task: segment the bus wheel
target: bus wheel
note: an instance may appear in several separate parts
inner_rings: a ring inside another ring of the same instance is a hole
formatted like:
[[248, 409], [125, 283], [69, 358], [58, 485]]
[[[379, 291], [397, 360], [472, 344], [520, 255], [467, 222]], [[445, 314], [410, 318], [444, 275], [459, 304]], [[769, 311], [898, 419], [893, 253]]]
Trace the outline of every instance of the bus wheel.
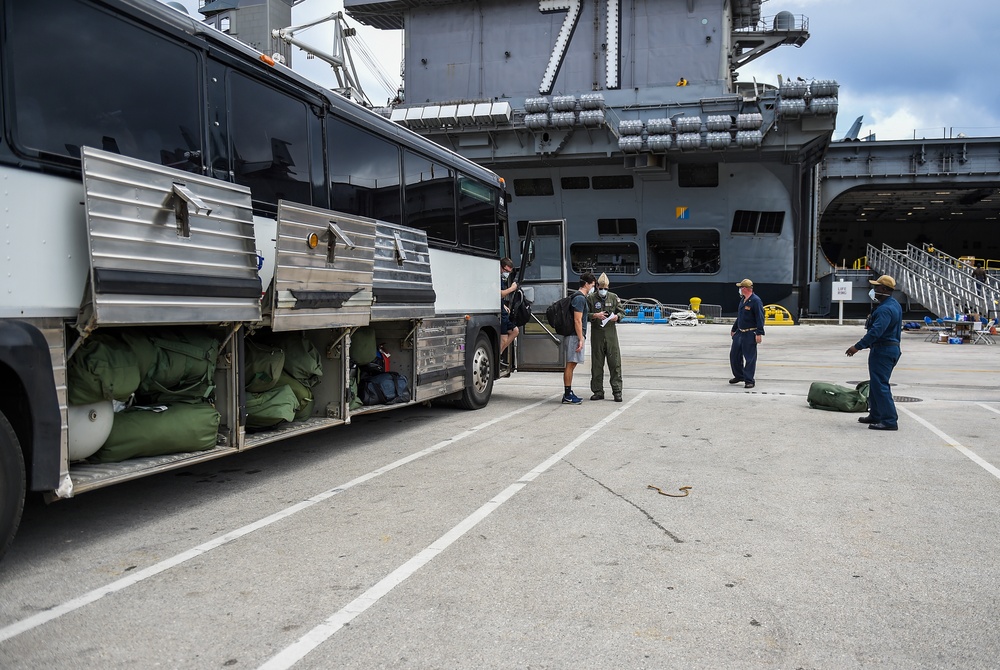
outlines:
[[25, 470], [22, 452], [16, 435], [11, 425], [4, 415], [0, 412], [0, 559], [5, 554], [13, 539], [19, 523], [25, 498]]
[[494, 380], [493, 370], [494, 366], [492, 347], [486, 335], [480, 333], [477, 338], [472, 360], [472, 384], [465, 388], [459, 405], [466, 409], [479, 409], [487, 405], [491, 396]]

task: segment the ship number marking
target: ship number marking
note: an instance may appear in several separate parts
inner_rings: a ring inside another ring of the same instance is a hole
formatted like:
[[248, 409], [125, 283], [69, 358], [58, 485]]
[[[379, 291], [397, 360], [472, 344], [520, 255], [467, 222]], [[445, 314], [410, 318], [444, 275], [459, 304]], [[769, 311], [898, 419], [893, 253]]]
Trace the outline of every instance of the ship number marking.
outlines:
[[[546, 13], [565, 11], [567, 15], [560, 29], [539, 87], [539, 94], [547, 95], [552, 92], [555, 79], [564, 61], [569, 44], [580, 18], [582, 7], [582, 0], [539, 0], [539, 12]], [[621, 87], [618, 80], [620, 47], [619, 42], [620, 0], [606, 0], [606, 24], [607, 28], [606, 49], [606, 85], [610, 90]]]

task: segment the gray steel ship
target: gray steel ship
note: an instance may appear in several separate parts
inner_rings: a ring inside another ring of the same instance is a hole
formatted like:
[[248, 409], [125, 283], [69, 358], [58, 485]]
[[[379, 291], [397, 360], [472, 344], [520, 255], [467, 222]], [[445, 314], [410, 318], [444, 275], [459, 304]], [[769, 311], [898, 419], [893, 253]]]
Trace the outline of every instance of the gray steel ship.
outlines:
[[796, 310], [808, 280], [810, 242], [809, 219], [814, 197], [814, 168], [828, 147], [836, 124], [838, 84], [831, 80], [779, 80], [779, 87], [738, 81], [739, 68], [780, 46], [802, 46], [809, 37], [808, 18], [783, 11], [765, 17], [757, 0], [519, 0], [460, 2], [445, 0], [345, 0], [345, 9], [356, 21], [382, 29], [404, 29], [405, 97], [392, 108], [390, 118], [492, 169], [505, 178], [511, 195], [509, 233], [515, 241], [529, 220], [566, 219], [569, 272], [606, 272], [619, 295], [685, 304], [693, 297], [732, 308], [737, 281], [750, 276], [767, 300]]

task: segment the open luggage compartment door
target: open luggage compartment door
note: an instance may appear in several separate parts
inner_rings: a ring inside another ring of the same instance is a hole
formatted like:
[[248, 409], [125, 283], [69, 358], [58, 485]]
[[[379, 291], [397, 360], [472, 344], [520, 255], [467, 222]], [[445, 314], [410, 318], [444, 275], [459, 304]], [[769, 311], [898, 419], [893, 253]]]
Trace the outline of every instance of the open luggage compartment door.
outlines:
[[372, 308], [372, 318], [378, 320], [413, 319], [434, 317], [436, 296], [433, 286], [426, 231], [380, 221], [377, 224], [374, 277], [373, 281], [374, 301]]
[[279, 201], [274, 280], [268, 291], [268, 304], [273, 331], [301, 330], [336, 327], [369, 325], [372, 309], [372, 289], [376, 231], [376, 224], [374, 220], [292, 203]]
[[250, 191], [245, 187], [86, 147], [82, 151], [90, 274], [79, 320], [83, 326], [174, 323], [181, 324], [261, 321], [261, 282], [258, 276]]

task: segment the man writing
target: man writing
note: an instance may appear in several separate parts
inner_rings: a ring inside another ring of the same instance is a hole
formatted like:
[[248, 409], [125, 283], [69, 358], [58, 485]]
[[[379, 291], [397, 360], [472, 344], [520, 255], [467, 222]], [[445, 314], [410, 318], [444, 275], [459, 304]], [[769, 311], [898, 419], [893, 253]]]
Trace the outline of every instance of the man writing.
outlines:
[[608, 290], [610, 280], [603, 272], [597, 281], [597, 290], [588, 294], [587, 298], [590, 318], [595, 322], [591, 338], [592, 360], [591, 380], [592, 400], [603, 400], [605, 396], [603, 381], [605, 360], [609, 370], [611, 388], [615, 402], [623, 402], [621, 355], [616, 325], [624, 316], [624, 307], [616, 294]]

